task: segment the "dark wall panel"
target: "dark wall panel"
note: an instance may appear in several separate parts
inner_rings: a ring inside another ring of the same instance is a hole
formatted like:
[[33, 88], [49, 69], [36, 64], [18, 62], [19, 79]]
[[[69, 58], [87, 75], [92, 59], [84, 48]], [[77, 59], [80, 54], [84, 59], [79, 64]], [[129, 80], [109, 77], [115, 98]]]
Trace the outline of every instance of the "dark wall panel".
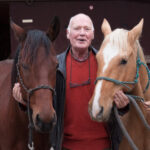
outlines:
[[[66, 29], [70, 17], [78, 13], [85, 13], [91, 17], [94, 23], [95, 29], [95, 38], [93, 42], [94, 47], [98, 49], [103, 39], [103, 36], [100, 29], [103, 18], [107, 18], [111, 25], [113, 30], [118, 27], [122, 27], [127, 29], [131, 29], [133, 27], [139, 22], [141, 18], [144, 18], [144, 27], [141, 40], [141, 44], [144, 49], [145, 54], [150, 55], [150, 50], [149, 52], [150, 46], [149, 42], [150, 36], [150, 29], [149, 31], [150, 23], [149, 15], [150, 9], [150, 3], [143, 2], [129, 1], [86, 1], [88, 2], [79, 1], [75, 2], [75, 1], [59, 1], [55, 2], [35, 2], [31, 5], [27, 5], [23, 2], [14, 2], [10, 3], [10, 15], [13, 20], [18, 24], [28, 29], [31, 28], [38, 28], [43, 30], [47, 29], [50, 22], [55, 15], [60, 16], [61, 27], [61, 31], [57, 39], [54, 44], [58, 54], [63, 51], [67, 48], [68, 42], [66, 38]], [[11, 47], [14, 54], [17, 43], [13, 36], [11, 30]], [[32, 24], [23, 24], [21, 19], [30, 19], [34, 19]]]
[[10, 55], [11, 51], [10, 44], [10, 32], [9, 28], [10, 30], [9, 23], [9, 5], [5, 3], [1, 3], [0, 8], [0, 60], [7, 59]]

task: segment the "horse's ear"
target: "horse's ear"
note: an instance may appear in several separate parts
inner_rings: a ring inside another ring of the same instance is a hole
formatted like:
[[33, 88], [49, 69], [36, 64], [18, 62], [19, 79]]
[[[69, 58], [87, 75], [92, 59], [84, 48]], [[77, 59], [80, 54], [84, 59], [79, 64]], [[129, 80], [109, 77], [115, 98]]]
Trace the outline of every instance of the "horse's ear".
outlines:
[[137, 40], [138, 40], [142, 32], [144, 20], [143, 17], [140, 22], [133, 28], [128, 32], [128, 39], [131, 44], [132, 44]]
[[10, 25], [12, 29], [14, 32], [16, 39], [21, 42], [22, 41], [25, 39], [26, 33], [24, 29], [16, 24], [11, 20], [10, 23]]
[[101, 28], [102, 31], [104, 35], [104, 37], [109, 34], [111, 33], [111, 29], [110, 25], [106, 19], [104, 18]]
[[56, 16], [55, 16], [51, 23], [51, 24], [47, 32], [47, 36], [49, 37], [51, 41], [54, 41], [59, 33], [60, 29], [60, 22], [58, 17]]

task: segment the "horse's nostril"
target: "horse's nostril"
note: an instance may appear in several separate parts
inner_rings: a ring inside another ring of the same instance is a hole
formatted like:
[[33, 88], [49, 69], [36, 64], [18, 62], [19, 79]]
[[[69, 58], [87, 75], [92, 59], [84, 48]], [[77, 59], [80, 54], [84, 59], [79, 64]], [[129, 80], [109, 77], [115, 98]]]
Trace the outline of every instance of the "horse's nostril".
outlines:
[[40, 119], [39, 115], [38, 114], [36, 117], [36, 121], [38, 121], [39, 123]]
[[101, 118], [103, 111], [103, 107], [100, 107], [100, 109], [99, 113], [98, 113], [96, 118]]
[[52, 119], [50, 119], [52, 120], [48, 122], [44, 122], [41, 118], [39, 114], [37, 114], [36, 119], [36, 126], [39, 126], [37, 127], [41, 130], [40, 131], [44, 132], [48, 132], [55, 126], [57, 121], [57, 117], [56, 114], [54, 114]]
[[36, 117], [36, 126], [37, 124], [39, 128], [40, 127], [41, 129], [42, 125], [42, 122], [40, 118], [39, 113]]

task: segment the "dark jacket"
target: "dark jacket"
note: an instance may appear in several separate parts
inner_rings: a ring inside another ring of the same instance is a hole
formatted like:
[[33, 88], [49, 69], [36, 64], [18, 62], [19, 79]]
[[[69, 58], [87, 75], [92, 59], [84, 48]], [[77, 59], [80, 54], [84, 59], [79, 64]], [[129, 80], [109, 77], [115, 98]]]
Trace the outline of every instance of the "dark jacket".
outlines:
[[[54, 100], [54, 105], [57, 115], [57, 123], [55, 127], [51, 137], [52, 145], [53, 146], [55, 150], [61, 150], [62, 141], [63, 137], [63, 128], [64, 112], [65, 100], [65, 96], [66, 78], [66, 56], [70, 48], [67, 49], [67, 50], [59, 55], [58, 56], [59, 65], [57, 73], [56, 84], [56, 89], [57, 97], [55, 101]], [[113, 112], [110, 118], [112, 119], [108, 122], [108, 130], [111, 140], [111, 142], [112, 150], [118, 150], [118, 146], [121, 140], [122, 135], [118, 125], [113, 114]], [[95, 48], [91, 47], [93, 53], [96, 54], [97, 52], [97, 50]]]

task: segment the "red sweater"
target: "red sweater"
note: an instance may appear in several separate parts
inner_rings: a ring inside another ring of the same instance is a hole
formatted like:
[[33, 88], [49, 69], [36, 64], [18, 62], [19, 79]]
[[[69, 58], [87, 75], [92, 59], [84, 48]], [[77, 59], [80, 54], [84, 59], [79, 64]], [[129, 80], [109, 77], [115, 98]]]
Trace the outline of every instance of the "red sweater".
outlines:
[[102, 149], [107, 148], [110, 146], [110, 142], [109, 137], [105, 128], [105, 124], [92, 121], [88, 113], [88, 103], [92, 95], [94, 88], [94, 82], [96, 78], [97, 68], [97, 64], [95, 56], [91, 51], [90, 56], [90, 76], [91, 80], [90, 84], [73, 88], [70, 88], [70, 75], [71, 74], [72, 78], [71, 82], [80, 84], [88, 80], [89, 78], [89, 62], [87, 58], [87, 60], [83, 62], [79, 62], [72, 58], [72, 69], [71, 73], [70, 73], [71, 65], [71, 56], [70, 51], [67, 56], [66, 65], [67, 74], [66, 79], [66, 100], [65, 105], [64, 126], [64, 130], [63, 147], [64, 147], [70, 150], [84, 150], [82, 149], [89, 150], [104, 150]]

